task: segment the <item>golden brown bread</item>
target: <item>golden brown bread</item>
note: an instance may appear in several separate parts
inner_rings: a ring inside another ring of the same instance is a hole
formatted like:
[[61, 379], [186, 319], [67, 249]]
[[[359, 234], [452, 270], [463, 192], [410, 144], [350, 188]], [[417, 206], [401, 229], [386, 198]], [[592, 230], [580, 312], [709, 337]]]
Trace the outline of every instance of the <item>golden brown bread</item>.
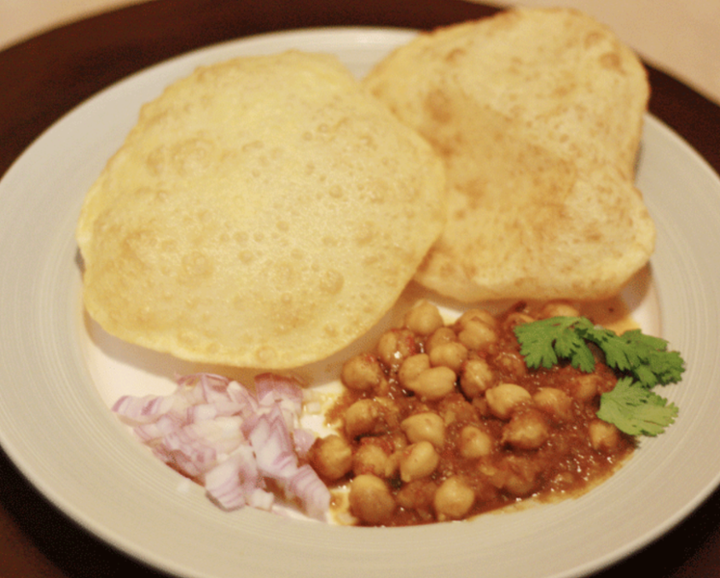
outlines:
[[367, 331], [393, 304], [442, 230], [444, 219], [444, 168], [428, 144], [367, 93], [335, 57], [293, 51], [277, 55], [240, 58], [200, 69], [167, 88], [159, 98], [143, 107], [138, 123], [87, 194], [76, 233], [84, 264], [84, 302], [89, 313], [106, 331], [130, 342], [193, 361], [251, 367], [291, 368], [325, 358]]
[[440, 239], [427, 256], [415, 279], [439, 293], [464, 301], [510, 298], [548, 299], [553, 298], [600, 299], [617, 293], [632, 275], [647, 262], [654, 246], [655, 229], [638, 190], [633, 185], [634, 169], [649, 92], [646, 73], [638, 58], [605, 27], [577, 11], [562, 9], [516, 9], [482, 20], [452, 26], [422, 34], [384, 59], [365, 79], [365, 86], [388, 105], [401, 120], [427, 138], [446, 162], [448, 183], [448, 222]]

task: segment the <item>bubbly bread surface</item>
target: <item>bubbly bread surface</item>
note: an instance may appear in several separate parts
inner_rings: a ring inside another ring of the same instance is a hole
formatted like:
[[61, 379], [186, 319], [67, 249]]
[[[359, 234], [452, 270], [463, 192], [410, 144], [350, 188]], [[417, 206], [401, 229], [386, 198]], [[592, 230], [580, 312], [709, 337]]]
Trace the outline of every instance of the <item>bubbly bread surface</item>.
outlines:
[[382, 104], [366, 93], [339, 61], [331, 56], [290, 51], [272, 56], [245, 57], [205, 67], [169, 86], [159, 98], [143, 106], [138, 122], [85, 197], [76, 235], [84, 263], [84, 301], [88, 312], [106, 331], [127, 341], [193, 361], [237, 366], [281, 369], [295, 367], [327, 357], [370, 329], [391, 307], [442, 230], [445, 217], [445, 175], [443, 165], [426, 141], [400, 122]]
[[563, 9], [513, 9], [489, 18], [425, 32], [381, 61], [363, 81], [404, 123], [421, 133], [445, 161], [448, 183], [448, 220], [442, 236], [428, 254], [416, 277], [421, 284], [446, 296], [468, 302], [495, 299], [598, 299], [614, 295], [647, 262], [654, 248], [655, 228], [639, 191], [634, 187], [634, 170], [649, 93], [646, 71], [637, 57], [606, 28], [578, 11]]

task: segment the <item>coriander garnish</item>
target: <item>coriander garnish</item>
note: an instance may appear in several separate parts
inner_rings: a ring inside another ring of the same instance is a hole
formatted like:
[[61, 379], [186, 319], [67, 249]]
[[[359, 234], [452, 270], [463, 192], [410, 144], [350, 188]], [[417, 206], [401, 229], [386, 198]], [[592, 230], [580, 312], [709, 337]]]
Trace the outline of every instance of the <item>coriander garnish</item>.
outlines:
[[678, 413], [678, 407], [650, 390], [654, 387], [679, 381], [684, 370], [684, 361], [678, 352], [667, 350], [668, 342], [661, 338], [645, 335], [639, 330], [632, 330], [619, 335], [611, 330], [596, 326], [586, 317], [554, 317], [547, 319], [519, 325], [513, 329], [521, 346], [521, 352], [529, 368], [534, 369], [541, 367], [548, 369], [564, 360], [583, 372], [591, 373], [595, 366], [595, 358], [588, 344], [593, 343], [603, 352], [606, 364], [615, 371], [619, 379], [614, 391], [602, 394], [598, 418], [613, 424], [622, 431], [631, 435], [657, 435], [673, 422]]

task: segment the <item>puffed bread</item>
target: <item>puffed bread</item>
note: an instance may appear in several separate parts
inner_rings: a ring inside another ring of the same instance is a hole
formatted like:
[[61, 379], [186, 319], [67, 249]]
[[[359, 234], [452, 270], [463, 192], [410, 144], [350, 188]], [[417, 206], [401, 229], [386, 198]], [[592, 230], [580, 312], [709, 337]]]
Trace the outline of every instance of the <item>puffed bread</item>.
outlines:
[[614, 295], [648, 260], [654, 248], [655, 226], [632, 179], [649, 92], [646, 72], [636, 55], [603, 26], [585, 14], [566, 9], [515, 9], [484, 19], [423, 33], [382, 60], [364, 80], [365, 87], [389, 106], [400, 119], [428, 139], [446, 163], [448, 183], [448, 222], [440, 239], [431, 250], [415, 277], [423, 286], [465, 302], [494, 299], [598, 299]]
[[277, 55], [240, 58], [202, 68], [169, 86], [160, 97], [144, 106], [137, 124], [86, 195], [76, 235], [84, 262], [84, 301], [87, 311], [106, 331], [129, 342], [197, 362], [278, 369], [292, 368], [326, 358], [369, 330], [393, 304], [442, 230], [445, 216], [443, 166], [428, 144], [367, 93], [335, 57], [291, 51]]

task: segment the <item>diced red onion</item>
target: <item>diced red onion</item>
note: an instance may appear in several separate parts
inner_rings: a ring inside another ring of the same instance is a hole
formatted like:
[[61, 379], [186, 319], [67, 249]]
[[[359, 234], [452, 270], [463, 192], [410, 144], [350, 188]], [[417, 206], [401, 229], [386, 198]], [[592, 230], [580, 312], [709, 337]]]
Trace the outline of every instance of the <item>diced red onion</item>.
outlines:
[[300, 428], [295, 428], [292, 435], [294, 448], [295, 452], [300, 460], [305, 460], [309, 451], [315, 440], [315, 435], [306, 429]]
[[159, 416], [154, 422], [144, 423], [139, 425], [134, 428], [134, 432], [142, 441], [147, 442], [160, 438], [170, 433], [179, 427], [181, 427], [184, 422], [181, 418], [174, 414], [169, 413]]
[[267, 511], [271, 511], [275, 502], [275, 497], [273, 493], [264, 490], [260, 488], [255, 488], [252, 492], [246, 499], [249, 506]]
[[148, 395], [143, 397], [125, 396], [119, 398], [113, 406], [112, 410], [124, 416], [128, 419], [137, 423], [149, 423], [155, 421], [159, 416], [164, 414], [171, 409], [174, 403], [174, 399], [164, 396], [158, 396]]
[[314, 518], [323, 519], [329, 508], [331, 496], [328, 489], [309, 464], [303, 464], [287, 482], [285, 486], [285, 491], [292, 496], [297, 497], [304, 505], [307, 514]]
[[246, 505], [248, 496], [260, 487], [260, 481], [252, 450], [249, 446], [244, 445], [240, 447], [224, 461], [205, 473], [204, 480], [206, 490], [211, 498], [225, 509], [230, 510], [240, 508]]
[[255, 377], [255, 395], [238, 382], [219, 375], [200, 373], [178, 378], [176, 392], [167, 396], [121, 397], [112, 408], [122, 420], [132, 426], [136, 436], [149, 446], [158, 458], [181, 473], [204, 485], [210, 499], [226, 510], [241, 508], [246, 505], [273, 512], [275, 496], [266, 490], [266, 480], [273, 479], [290, 500], [299, 502], [305, 513], [314, 518], [323, 519], [329, 509], [330, 495], [327, 488], [306, 461], [306, 455], [315, 438], [312, 432], [299, 427], [304, 392], [297, 379], [266, 373]]
[[303, 392], [297, 380], [293, 378], [270, 373], [265, 373], [256, 376], [255, 381], [256, 393], [258, 401], [262, 404], [268, 405], [275, 401], [289, 401], [297, 404], [299, 413], [303, 399]]

